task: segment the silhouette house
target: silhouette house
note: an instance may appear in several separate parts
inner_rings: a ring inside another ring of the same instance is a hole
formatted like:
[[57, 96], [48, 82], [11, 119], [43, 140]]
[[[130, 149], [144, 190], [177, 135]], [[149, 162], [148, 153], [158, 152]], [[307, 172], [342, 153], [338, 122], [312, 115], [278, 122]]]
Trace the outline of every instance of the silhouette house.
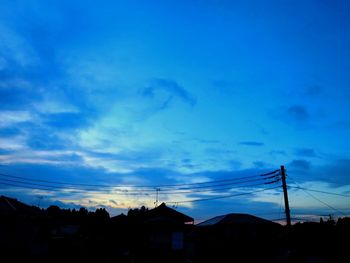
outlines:
[[197, 224], [196, 235], [196, 261], [203, 262], [214, 262], [237, 259], [243, 259], [247, 262], [258, 260], [256, 259], [271, 261], [270, 250], [265, 249], [266, 244], [276, 243], [274, 239], [278, 237], [278, 232], [282, 227], [281, 225], [262, 218], [247, 214], [233, 213], [229, 214], [218, 216]]
[[22, 254], [35, 253], [44, 253], [47, 251], [46, 246], [39, 242], [38, 241], [40, 227], [40, 221], [37, 219], [42, 216], [42, 212], [39, 208], [27, 205], [15, 199], [4, 196], [0, 196], [0, 251], [2, 259], [10, 258], [13, 261]]
[[141, 262], [148, 262], [151, 260], [154, 262], [178, 262], [186, 257], [188, 246], [188, 234], [194, 226], [193, 224], [194, 220], [193, 218], [186, 215], [166, 206], [164, 202], [161, 205], [153, 209], [146, 211], [130, 224], [134, 224], [132, 232], [133, 237], [131, 241], [132, 247], [132, 254], [136, 261]]
[[225, 215], [217, 216], [196, 225], [199, 226], [212, 226], [238, 224], [261, 225], [275, 225], [277, 224], [273, 222], [262, 218], [247, 214], [235, 213], [231, 213]]

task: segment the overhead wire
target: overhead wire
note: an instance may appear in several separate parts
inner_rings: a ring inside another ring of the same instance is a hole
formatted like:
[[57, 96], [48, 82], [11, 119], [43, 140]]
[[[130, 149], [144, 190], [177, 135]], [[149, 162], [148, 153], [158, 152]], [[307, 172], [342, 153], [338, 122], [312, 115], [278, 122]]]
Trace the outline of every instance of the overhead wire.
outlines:
[[[142, 192], [153, 192], [155, 189], [137, 189], [141, 186], [133, 186], [137, 188], [135, 189], [124, 189], [130, 186], [100, 185], [81, 184], [75, 183], [67, 183], [52, 181], [45, 180], [31, 179], [23, 177], [15, 176], [4, 174], [0, 174], [0, 182], [3, 181], [24, 185], [36, 186], [43, 187], [47, 190], [51, 190], [51, 188], [58, 189], [84, 190], [87, 191], [96, 191], [97, 188], [100, 192], [102, 188], [106, 188], [112, 191], [123, 193]], [[175, 191], [186, 190], [201, 189], [205, 189], [202, 191], [216, 190], [214, 189], [221, 190], [229, 189], [236, 185], [241, 185], [238, 187], [245, 187], [244, 183], [257, 182], [261, 181], [261, 184], [268, 184], [273, 183], [279, 180], [267, 181], [265, 183], [266, 178], [262, 177], [248, 180], [243, 180], [243, 178], [252, 178], [252, 176], [248, 176], [250, 177], [233, 178], [237, 180], [229, 182], [227, 179], [227, 183], [219, 183], [225, 180], [220, 180], [207, 182], [186, 184], [189, 185], [194, 185], [191, 187], [182, 187], [166, 189], [162, 188], [161, 189], [162, 185], [158, 185], [156, 189], [160, 189], [164, 192], [171, 193]], [[14, 178], [17, 180], [9, 179], [5, 179], [8, 178]], [[276, 178], [276, 175], [269, 178]], [[223, 187], [221, 186], [233, 186], [231, 187]], [[35, 182], [42, 182], [46, 184], [44, 184]], [[267, 174], [263, 174], [259, 176], [263, 176]], [[82, 187], [90, 187], [88, 188], [80, 188]], [[180, 185], [186, 185], [184, 184], [177, 184]], [[202, 185], [207, 184], [209, 185]]]
[[[175, 184], [153, 185], [127, 185], [117, 186], [120, 187], [132, 187], [145, 188], [174, 187], [187, 186], [194, 185], [215, 184], [223, 182], [232, 182], [261, 176], [261, 177], [277, 173], [280, 170], [276, 170], [274, 171], [262, 174], [253, 175], [233, 178], [229, 179], [214, 180], [205, 182], [189, 183]], [[75, 183], [71, 183], [54, 181], [38, 179], [29, 178], [18, 176], [10, 175], [2, 173], [0, 173], [0, 177], [6, 177], [24, 180], [27, 181], [33, 181], [47, 183], [63, 185], [87, 186], [94, 187], [105, 187], [109, 189], [110, 185], [100, 184], [91, 184]]]
[[274, 186], [276, 187], [272, 187], [258, 190], [249, 192], [240, 193], [228, 195], [222, 196], [212, 197], [208, 198], [194, 199], [190, 200], [174, 201], [167, 201], [164, 203], [177, 204], [182, 203], [197, 202], [214, 200], [228, 198], [232, 197], [239, 196], [247, 195], [259, 192], [261, 192], [274, 189], [279, 188], [279, 186]]
[[[89, 188], [89, 189], [84, 188], [84, 189], [73, 187], [48, 185], [40, 184], [29, 182], [25, 182], [16, 180], [6, 179], [0, 178], [0, 184], [21, 187], [28, 186], [24, 188], [43, 190], [49, 191], [70, 190], [76, 192], [96, 192], [107, 191], [108, 193], [119, 194], [124, 194], [122, 195], [130, 194], [150, 192], [154, 192], [155, 191], [150, 189], [146, 190], [144, 189], [140, 191], [134, 190], [128, 190], [114, 189], [113, 186], [110, 186], [110, 189], [93, 189]], [[221, 185], [221, 187], [210, 187], [198, 189], [194, 188], [193, 189], [185, 188], [181, 188], [170, 190], [163, 190], [159, 188], [159, 194], [187, 194], [201, 192], [215, 192], [224, 190], [228, 190], [240, 188], [247, 188], [256, 186], [260, 186], [265, 184], [269, 184], [278, 182], [280, 180], [276, 180], [269, 182], [265, 182], [253, 184], [234, 185], [230, 184]]]
[[[216, 188], [210, 189], [204, 189], [187, 191], [165, 192], [167, 194], [179, 194], [190, 193], [205, 192], [209, 192], [209, 191], [213, 192], [221, 190], [230, 190], [240, 188], [238, 189], [244, 188], [248, 188], [257, 186], [261, 186], [265, 184], [258, 183], [260, 184], [252, 184], [233, 187]], [[159, 194], [164, 193], [160, 189]], [[279, 181], [280, 180], [272, 182], [273, 183], [275, 183]], [[271, 184], [269, 183], [264, 183], [267, 184]]]
[[312, 194], [308, 192], [307, 188], [301, 187], [296, 181], [291, 178], [294, 183], [298, 186], [297, 188], [303, 191], [311, 197], [317, 201], [321, 203], [331, 209], [345, 216], [347, 215], [338, 209], [332, 206], [316, 197]]
[[[92, 184], [70, 183], [21, 177], [0, 173], [0, 185], [29, 189], [55, 192], [64, 191], [72, 194], [79, 193], [115, 194], [129, 195], [150, 196], [149, 192], [157, 190], [157, 194], [167, 194], [171, 195], [184, 194], [189, 194], [189, 195], [197, 193], [209, 194], [218, 193], [219, 190], [224, 194], [223, 190], [236, 190], [240, 189], [267, 186], [265, 185], [276, 183], [280, 180], [278, 170], [263, 174], [227, 179], [196, 183], [148, 186], [125, 186], [127, 185], [120, 186]], [[164, 203], [177, 205], [182, 203], [199, 202], [222, 199], [253, 194], [256, 193], [278, 188], [281, 186], [275, 186], [252, 191], [221, 195], [216, 195], [216, 196], [176, 201], [168, 201]], [[127, 187], [136, 187], [136, 189], [124, 189]], [[251, 182], [257, 182], [252, 185]], [[149, 189], [155, 187], [155, 189]]]
[[303, 189], [301, 189], [314, 199], [328, 207], [335, 211], [336, 211], [341, 214], [345, 216], [347, 215], [338, 209], [332, 206], [316, 197], [307, 191]]
[[[70, 190], [64, 192], [75, 193], [87, 193], [102, 194], [106, 194], [106, 193], [101, 191], [95, 190], [87, 191], [82, 189], [62, 188], [54, 188], [36, 187], [28, 185], [21, 185], [17, 183], [12, 183], [0, 182], [0, 185], [13, 186], [13, 187], [29, 189], [45, 191], [56, 192], [67, 190]], [[129, 192], [121, 193], [121, 192], [118, 194], [129, 195], [141, 195], [148, 196], [151, 194], [147, 193], [127, 193]], [[116, 193], [106, 192], [109, 194], [114, 194]]]
[[320, 193], [331, 195], [339, 196], [344, 197], [350, 197], [350, 195], [338, 193], [331, 192], [320, 190], [312, 189], [299, 186], [288, 186], [291, 188], [297, 189], [310, 191]]

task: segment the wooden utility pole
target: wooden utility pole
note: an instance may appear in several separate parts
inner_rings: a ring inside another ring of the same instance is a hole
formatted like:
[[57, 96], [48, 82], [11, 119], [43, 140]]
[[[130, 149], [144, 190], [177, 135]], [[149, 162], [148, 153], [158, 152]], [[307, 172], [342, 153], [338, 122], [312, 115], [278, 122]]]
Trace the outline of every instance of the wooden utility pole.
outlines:
[[287, 187], [286, 180], [285, 168], [282, 164], [281, 169], [281, 174], [282, 184], [284, 195], [285, 208], [286, 220], [287, 226], [291, 226], [291, 222], [290, 211], [288, 197]]

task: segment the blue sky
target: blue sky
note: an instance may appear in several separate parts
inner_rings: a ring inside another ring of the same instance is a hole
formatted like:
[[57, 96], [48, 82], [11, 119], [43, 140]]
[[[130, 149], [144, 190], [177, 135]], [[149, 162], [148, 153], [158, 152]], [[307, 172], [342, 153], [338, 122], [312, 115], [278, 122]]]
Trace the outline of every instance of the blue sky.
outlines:
[[[10, 1], [0, 0], [0, 173], [34, 179], [73, 183], [121, 185], [153, 185], [198, 183], [263, 173], [277, 169], [284, 164], [291, 179], [306, 188], [345, 194], [350, 193], [350, 144], [348, 137], [350, 130], [349, 106], [350, 92], [350, 36], [349, 3], [344, 1], [157, 1]], [[125, 212], [127, 208], [145, 205], [152, 207], [155, 199], [154, 193], [143, 196], [114, 195], [106, 192], [84, 193], [56, 192], [2, 185], [1, 192], [35, 205], [40, 199], [43, 206], [55, 203], [69, 207], [84, 205], [92, 208], [103, 205], [113, 213]], [[245, 212], [255, 214], [266, 214], [267, 218], [281, 217], [281, 190], [277, 189], [245, 196], [205, 202], [178, 204], [177, 209], [185, 212], [199, 220], [230, 212]], [[337, 210], [331, 209], [303, 191], [290, 189], [291, 211], [299, 215], [337, 214]], [[313, 196], [345, 214], [349, 214], [348, 197], [332, 196], [313, 192]], [[160, 195], [160, 201], [192, 200], [191, 194], [181, 196]], [[211, 197], [211, 192], [196, 197]]]

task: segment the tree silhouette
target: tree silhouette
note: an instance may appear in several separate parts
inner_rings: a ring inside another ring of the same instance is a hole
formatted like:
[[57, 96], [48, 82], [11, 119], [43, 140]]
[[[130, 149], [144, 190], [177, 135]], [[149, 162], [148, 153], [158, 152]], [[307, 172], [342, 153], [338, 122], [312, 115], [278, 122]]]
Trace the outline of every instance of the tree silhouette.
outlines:
[[128, 213], [126, 214], [130, 217], [140, 217], [140, 216], [142, 217], [148, 210], [149, 209], [144, 206], [140, 206], [142, 207], [140, 208], [129, 209]]

